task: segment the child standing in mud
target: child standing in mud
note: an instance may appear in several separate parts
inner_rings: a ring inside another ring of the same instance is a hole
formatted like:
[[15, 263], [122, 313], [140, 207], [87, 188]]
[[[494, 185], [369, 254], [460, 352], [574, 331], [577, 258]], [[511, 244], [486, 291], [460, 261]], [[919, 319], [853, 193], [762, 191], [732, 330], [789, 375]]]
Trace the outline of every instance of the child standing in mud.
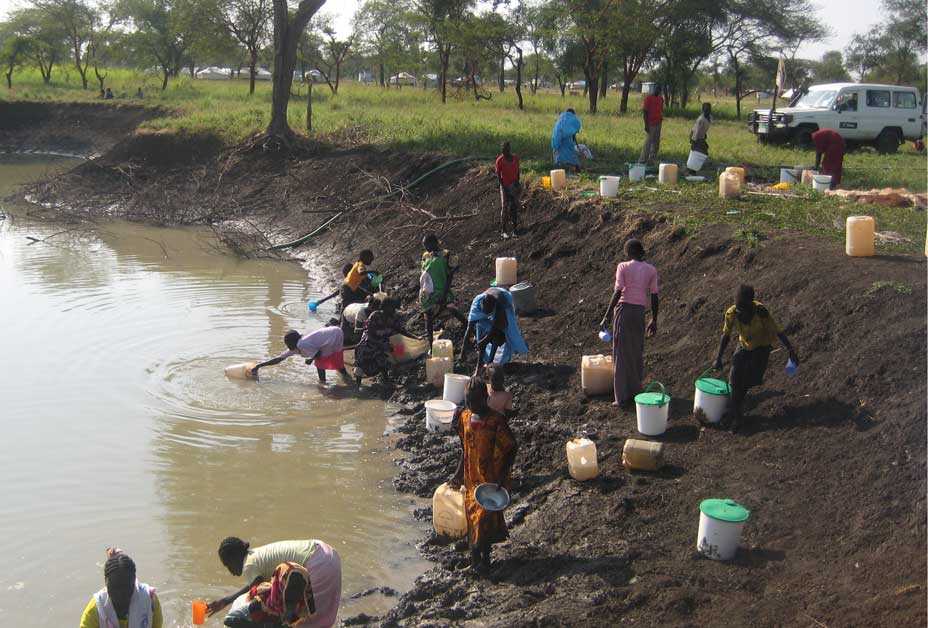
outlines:
[[472, 568], [478, 571], [486, 571], [490, 566], [490, 554], [492, 545], [508, 539], [508, 532], [502, 511], [490, 512], [481, 507], [475, 498], [475, 488], [481, 484], [490, 483], [509, 488], [511, 479], [511, 472], [518, 446], [514, 435], [509, 426], [505, 416], [489, 407], [487, 383], [482, 376], [476, 375], [468, 382], [465, 393], [465, 407], [456, 413], [456, 421], [462, 450], [457, 469], [448, 484], [454, 490], [464, 486], [464, 501], [467, 523], [467, 536], [471, 554]]
[[748, 390], [752, 387], [762, 385], [773, 343], [778, 339], [788, 351], [789, 358], [797, 366], [800, 360], [790, 342], [765, 305], [755, 300], [755, 291], [751, 285], [741, 285], [736, 295], [735, 304], [725, 311], [723, 330], [714, 367], [721, 371], [723, 364], [723, 356], [728, 346], [732, 332], [737, 331], [740, 345], [733, 355], [729, 379], [731, 390], [731, 406], [730, 427], [733, 432], [738, 431], [743, 423], [742, 408]]

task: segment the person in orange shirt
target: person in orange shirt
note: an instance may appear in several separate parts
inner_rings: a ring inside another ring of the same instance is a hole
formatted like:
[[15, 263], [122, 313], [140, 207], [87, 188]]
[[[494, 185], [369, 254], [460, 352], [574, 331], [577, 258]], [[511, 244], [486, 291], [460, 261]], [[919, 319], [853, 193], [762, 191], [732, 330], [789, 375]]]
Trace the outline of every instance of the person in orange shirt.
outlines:
[[373, 262], [374, 258], [372, 251], [365, 249], [360, 252], [358, 259], [351, 267], [345, 277], [341, 290], [342, 308], [354, 303], [364, 303], [373, 291], [372, 287], [368, 278], [368, 266]]
[[644, 98], [642, 108], [646, 138], [639, 160], [640, 163], [650, 163], [657, 159], [659, 149], [664, 101], [661, 95], [661, 86], [656, 85], [653, 93]]
[[521, 191], [519, 158], [511, 152], [510, 142], [503, 142], [501, 149], [501, 154], [496, 158], [495, 169], [500, 185], [501, 210], [500, 219], [500, 227], [503, 238], [508, 238], [507, 223], [512, 222], [512, 234], [516, 235], [518, 228], [518, 213], [520, 202]]

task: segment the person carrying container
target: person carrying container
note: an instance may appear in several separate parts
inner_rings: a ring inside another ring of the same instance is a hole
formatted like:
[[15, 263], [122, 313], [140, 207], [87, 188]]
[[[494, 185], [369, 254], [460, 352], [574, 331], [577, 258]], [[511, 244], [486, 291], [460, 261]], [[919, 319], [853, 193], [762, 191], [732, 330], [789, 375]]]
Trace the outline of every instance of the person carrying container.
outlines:
[[107, 559], [104, 565], [104, 573], [105, 587], [94, 595], [83, 611], [79, 628], [134, 628], [139, 627], [162, 628], [163, 624], [161, 605], [154, 588], [139, 581], [136, 576], [136, 565], [130, 557], [117, 548], [106, 548]]
[[[611, 322], [612, 333], [614, 376], [614, 406], [629, 407], [634, 404], [634, 397], [640, 392], [644, 373], [644, 337], [656, 335], [659, 304], [659, 277], [656, 268], [643, 260], [645, 251], [642, 243], [635, 238], [626, 242], [624, 249], [627, 260], [617, 265], [613, 295], [599, 327], [605, 331]], [[645, 327], [645, 312], [649, 306], [651, 311], [651, 322]]]
[[706, 102], [702, 104], [702, 112], [694, 124], [690, 137], [691, 150], [699, 152], [708, 155], [709, 153], [709, 146], [707, 140], [707, 134], [712, 121], [711, 108], [711, 103]]
[[276, 357], [260, 363], [253, 368], [251, 374], [257, 381], [259, 369], [269, 366], [277, 365], [291, 356], [298, 355], [304, 357], [307, 365], [315, 364], [320, 384], [326, 384], [326, 370], [334, 370], [339, 372], [345, 382], [351, 381], [344, 365], [343, 349], [344, 335], [337, 319], [332, 319], [327, 326], [315, 330], [304, 336], [292, 329], [284, 335], [284, 343], [288, 350]]
[[555, 167], [577, 172], [581, 170], [581, 158], [577, 147], [576, 136], [582, 129], [581, 121], [572, 108], [569, 108], [559, 116], [552, 130], [551, 145]]
[[643, 99], [642, 110], [646, 139], [639, 159], [639, 163], [650, 163], [657, 160], [660, 144], [661, 128], [664, 102], [661, 93], [660, 85], [655, 85], [653, 93], [648, 95]]
[[[528, 354], [528, 348], [519, 328], [511, 294], [507, 290], [500, 288], [489, 288], [473, 300], [468, 317], [468, 324], [460, 353], [462, 361], [466, 356], [473, 338], [478, 355], [478, 368], [485, 363], [490, 364], [494, 363], [505, 364], [509, 362], [513, 354]], [[501, 347], [502, 355], [496, 356]]]
[[340, 555], [329, 545], [317, 539], [280, 541], [253, 548], [239, 537], [226, 537], [220, 544], [218, 554], [222, 563], [233, 576], [242, 577], [245, 584], [243, 588], [229, 595], [211, 602], [207, 606], [207, 613], [211, 616], [235, 601], [231, 615], [250, 602], [247, 597], [253, 589], [264, 583], [273, 583], [275, 575], [280, 575], [280, 565], [286, 563], [293, 563], [302, 568], [294, 571], [308, 578], [306, 596], [314, 608], [298, 625], [306, 627], [327, 628], [335, 624], [341, 599], [342, 573]]
[[371, 250], [365, 249], [360, 252], [357, 260], [345, 276], [341, 289], [342, 308], [354, 303], [363, 303], [375, 290], [371, 283], [369, 276], [371, 272], [368, 268], [375, 258]]
[[511, 472], [518, 448], [518, 444], [505, 416], [489, 407], [487, 384], [483, 376], [475, 376], [469, 381], [465, 390], [465, 407], [456, 411], [455, 423], [458, 427], [461, 451], [458, 465], [448, 484], [454, 490], [464, 486], [464, 505], [467, 523], [467, 538], [471, 553], [471, 567], [477, 571], [486, 571], [490, 566], [490, 554], [492, 545], [508, 539], [508, 532], [502, 511], [488, 512], [478, 503], [475, 496], [475, 487], [485, 483], [491, 483], [509, 489], [511, 481]]
[[520, 181], [520, 171], [519, 158], [511, 152], [511, 144], [507, 141], [502, 144], [501, 151], [495, 162], [495, 170], [500, 186], [501, 211], [500, 216], [500, 229], [503, 238], [508, 238], [507, 225], [511, 221], [513, 236], [517, 235], [520, 200], [522, 189]]
[[738, 332], [739, 346], [733, 355], [729, 379], [731, 390], [731, 407], [730, 428], [734, 432], [740, 429], [742, 424], [742, 407], [749, 388], [762, 385], [773, 343], [778, 339], [788, 351], [789, 358], [795, 366], [799, 364], [799, 359], [789, 340], [775, 320], [766, 306], [755, 300], [755, 291], [751, 285], [741, 285], [736, 294], [735, 303], [725, 311], [722, 335], [714, 366], [718, 371], [723, 369], [723, 356], [728, 346], [732, 332]]
[[815, 169], [820, 171], [824, 175], [831, 175], [830, 189], [836, 189], [841, 182], [843, 169], [843, 160], [846, 147], [843, 137], [836, 130], [826, 128], [815, 131], [811, 136], [816, 153]]
[[427, 335], [430, 351], [434, 338], [434, 325], [445, 311], [459, 321], [462, 325], [466, 325], [467, 320], [463, 314], [453, 303], [454, 298], [451, 292], [451, 284], [454, 270], [451, 266], [451, 253], [447, 250], [442, 249], [438, 237], [431, 233], [423, 237], [422, 244], [424, 250], [421, 260], [420, 286], [419, 301], [426, 320]]

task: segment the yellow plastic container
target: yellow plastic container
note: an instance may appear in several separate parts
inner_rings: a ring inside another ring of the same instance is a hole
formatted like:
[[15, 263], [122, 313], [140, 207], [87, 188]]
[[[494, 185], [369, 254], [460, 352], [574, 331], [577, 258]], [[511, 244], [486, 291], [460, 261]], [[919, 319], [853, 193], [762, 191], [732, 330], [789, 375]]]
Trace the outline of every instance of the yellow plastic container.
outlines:
[[495, 262], [496, 274], [496, 285], [501, 287], [506, 286], [511, 286], [517, 284], [517, 258], [507, 257], [496, 258]]
[[846, 255], [854, 257], [866, 257], [875, 255], [875, 220], [870, 216], [849, 216], [846, 221]]
[[736, 173], [732, 173], [725, 171], [719, 177], [719, 196], [726, 199], [739, 197], [741, 188], [741, 182], [739, 177]]
[[613, 390], [614, 365], [611, 355], [590, 355], [581, 357], [581, 386], [585, 394], [592, 396], [607, 394]]
[[541, 184], [544, 189], [551, 189], [552, 185], [551, 177], [549, 176], [542, 176], [541, 179]]
[[814, 179], [812, 178], [819, 173], [815, 170], [807, 169], [802, 171], [801, 180], [801, 184], [807, 186], [812, 187]]
[[230, 379], [237, 379], [242, 380], [253, 379], [252, 371], [257, 363], [255, 362], [249, 362], [245, 363], [237, 364], [229, 366], [224, 369], [225, 376]]
[[433, 527], [437, 533], [452, 538], [461, 538], [467, 534], [467, 522], [464, 507], [463, 487], [459, 490], [453, 490], [447, 483], [443, 483], [435, 491], [433, 495]]
[[436, 358], [446, 358], [453, 359], [454, 354], [453, 341], [446, 339], [435, 339], [432, 345], [431, 357]]
[[445, 357], [433, 357], [426, 360], [426, 379], [428, 383], [439, 388], [443, 387], [444, 379], [444, 374], [452, 372], [453, 366], [451, 358]]
[[738, 177], [740, 185], [743, 186], [746, 180], [746, 172], [745, 168], [741, 167], [730, 166], [726, 168], [725, 172], [736, 175]]
[[566, 188], [566, 171], [562, 169], [550, 170], [551, 187], [555, 192]]
[[588, 480], [594, 478], [598, 475], [598, 461], [596, 444], [591, 440], [584, 438], [574, 438], [566, 444], [566, 452], [568, 463], [568, 469], [570, 474], [575, 480], [582, 481]]
[[678, 179], [678, 168], [677, 164], [671, 163], [662, 163], [659, 165], [658, 178], [660, 184], [669, 185], [677, 184]]
[[640, 470], [653, 471], [662, 467], [664, 463], [664, 444], [660, 443], [636, 439], [627, 439], [623, 448], [622, 459], [622, 463], [625, 468], [629, 470]]

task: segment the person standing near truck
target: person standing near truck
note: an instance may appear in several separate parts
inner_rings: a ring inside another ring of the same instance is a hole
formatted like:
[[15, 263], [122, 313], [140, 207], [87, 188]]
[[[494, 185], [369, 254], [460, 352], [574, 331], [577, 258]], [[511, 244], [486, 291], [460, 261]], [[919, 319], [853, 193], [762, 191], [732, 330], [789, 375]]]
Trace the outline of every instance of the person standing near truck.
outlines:
[[664, 102], [661, 93], [660, 85], [655, 85], [654, 92], [643, 99], [642, 108], [646, 138], [639, 160], [640, 163], [649, 163], [656, 160], [659, 152], [662, 119]]
[[843, 137], [836, 130], [824, 128], [814, 132], [811, 137], [816, 153], [815, 169], [823, 174], [832, 176], [830, 187], [835, 190], [841, 182], [843, 167], [843, 159], [846, 147]]

